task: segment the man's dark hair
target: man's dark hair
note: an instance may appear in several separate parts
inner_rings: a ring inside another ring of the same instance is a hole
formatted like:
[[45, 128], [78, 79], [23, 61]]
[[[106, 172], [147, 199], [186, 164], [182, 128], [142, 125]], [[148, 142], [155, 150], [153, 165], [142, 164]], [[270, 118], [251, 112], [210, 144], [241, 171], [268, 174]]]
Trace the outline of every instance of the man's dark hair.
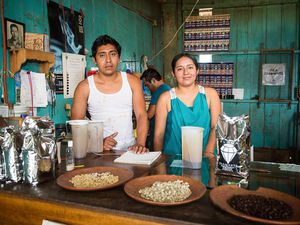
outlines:
[[171, 64], [172, 68], [172, 71], [175, 72], [175, 67], [178, 60], [183, 57], [186, 57], [191, 59], [196, 67], [197, 71], [198, 69], [198, 63], [195, 57], [191, 55], [188, 53], [180, 53], [176, 55], [173, 59]]
[[92, 48], [92, 56], [95, 57], [97, 52], [98, 47], [101, 47], [99, 46], [110, 44], [115, 46], [119, 56], [121, 56], [121, 47], [119, 43], [114, 39], [111, 37], [107, 35], [102, 35], [97, 38], [96, 39], [93, 43]]
[[153, 68], [147, 68], [149, 69], [145, 70], [140, 78], [142, 80], [146, 80], [147, 82], [151, 82], [151, 81], [153, 78], [157, 80], [158, 81], [159, 81], [163, 78], [162, 77], [158, 71]]
[[14, 26], [17, 30], [19, 29], [17, 25], [12, 23], [11, 25], [10, 23], [10, 32]]

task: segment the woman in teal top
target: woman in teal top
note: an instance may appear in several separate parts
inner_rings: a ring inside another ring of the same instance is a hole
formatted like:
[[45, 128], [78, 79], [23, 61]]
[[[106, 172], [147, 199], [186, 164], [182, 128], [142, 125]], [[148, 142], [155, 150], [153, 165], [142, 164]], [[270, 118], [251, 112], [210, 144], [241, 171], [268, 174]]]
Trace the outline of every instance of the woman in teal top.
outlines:
[[202, 161], [202, 179], [205, 178], [204, 183], [208, 184], [208, 178], [209, 166], [208, 159], [214, 159], [214, 153], [216, 138], [215, 128], [221, 109], [220, 99], [215, 89], [206, 87], [198, 86], [195, 82], [198, 72], [198, 63], [192, 56], [186, 53], [182, 53], [175, 56], [172, 61], [172, 66], [173, 74], [177, 80], [178, 86], [172, 89], [168, 92], [163, 93], [159, 99], [156, 108], [156, 116], [154, 146], [154, 150], [161, 150], [166, 154], [177, 154], [181, 155], [181, 126], [196, 126], [204, 128], [203, 143], [203, 153], [204, 157]]

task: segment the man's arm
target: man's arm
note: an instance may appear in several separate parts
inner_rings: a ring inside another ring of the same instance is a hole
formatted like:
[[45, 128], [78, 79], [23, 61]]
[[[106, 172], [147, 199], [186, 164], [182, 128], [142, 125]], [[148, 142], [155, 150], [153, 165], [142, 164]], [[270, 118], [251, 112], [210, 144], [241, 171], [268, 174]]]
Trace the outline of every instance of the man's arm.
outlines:
[[84, 119], [84, 118], [86, 114], [87, 104], [89, 93], [89, 89], [88, 82], [89, 81], [85, 80], [79, 83], [75, 90], [74, 96], [73, 98], [73, 102], [71, 110], [71, 119]]
[[150, 104], [147, 112], [148, 118], [148, 119], [152, 119], [155, 115], [156, 105]]
[[149, 127], [147, 115], [145, 107], [145, 102], [140, 81], [137, 77], [131, 75], [127, 75], [130, 86], [132, 91], [133, 97], [133, 109], [136, 117], [137, 123], [137, 145], [145, 146], [147, 136], [148, 132], [148, 127]]
[[167, 115], [170, 110], [170, 95], [167, 91], [160, 96], [160, 97], [157, 103], [155, 118], [155, 123], [154, 142], [154, 151], [161, 151], [163, 150], [164, 142], [165, 129], [166, 127]]

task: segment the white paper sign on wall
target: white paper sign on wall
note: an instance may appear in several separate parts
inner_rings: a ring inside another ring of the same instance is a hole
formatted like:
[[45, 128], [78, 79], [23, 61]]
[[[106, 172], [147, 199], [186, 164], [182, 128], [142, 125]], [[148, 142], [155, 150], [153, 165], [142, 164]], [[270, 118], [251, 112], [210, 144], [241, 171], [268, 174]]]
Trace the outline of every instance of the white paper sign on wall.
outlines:
[[281, 85], [285, 85], [285, 71], [286, 65], [284, 64], [263, 64], [262, 67], [262, 84], [265, 85], [274, 85], [278, 86]]

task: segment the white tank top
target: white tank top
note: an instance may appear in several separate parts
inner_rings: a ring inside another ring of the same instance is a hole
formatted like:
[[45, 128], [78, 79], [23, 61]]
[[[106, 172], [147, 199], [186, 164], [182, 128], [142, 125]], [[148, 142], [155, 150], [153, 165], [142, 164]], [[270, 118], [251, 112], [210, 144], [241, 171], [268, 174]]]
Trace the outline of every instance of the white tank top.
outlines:
[[94, 76], [89, 76], [88, 79], [89, 87], [90, 91], [88, 99], [88, 110], [91, 116], [91, 120], [100, 120], [104, 121], [104, 125], [103, 134], [104, 138], [114, 133], [114, 132], [118, 132], [118, 134], [115, 138], [117, 145], [113, 148], [116, 150], [124, 150], [131, 146], [135, 144], [135, 139], [133, 134], [132, 111], [133, 107], [132, 98], [132, 92], [125, 72], [121, 72], [122, 82], [122, 86], [120, 90], [115, 93], [111, 94], [105, 94], [98, 90], [95, 84], [94, 80]]

